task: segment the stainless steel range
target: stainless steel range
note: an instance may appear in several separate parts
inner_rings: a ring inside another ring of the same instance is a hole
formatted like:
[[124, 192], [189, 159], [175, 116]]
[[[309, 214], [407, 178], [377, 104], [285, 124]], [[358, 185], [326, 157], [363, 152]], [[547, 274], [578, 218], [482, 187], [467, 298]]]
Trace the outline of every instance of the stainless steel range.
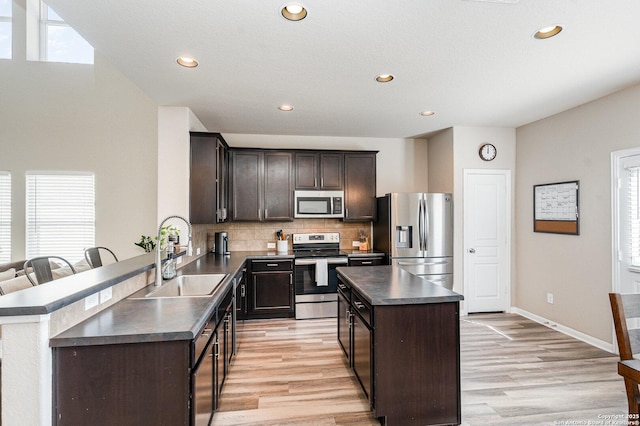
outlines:
[[324, 233], [294, 234], [293, 239], [295, 290], [295, 307], [296, 319], [324, 318], [337, 316], [337, 279], [336, 266], [346, 266], [348, 262], [347, 254], [340, 251], [340, 234], [336, 232]]

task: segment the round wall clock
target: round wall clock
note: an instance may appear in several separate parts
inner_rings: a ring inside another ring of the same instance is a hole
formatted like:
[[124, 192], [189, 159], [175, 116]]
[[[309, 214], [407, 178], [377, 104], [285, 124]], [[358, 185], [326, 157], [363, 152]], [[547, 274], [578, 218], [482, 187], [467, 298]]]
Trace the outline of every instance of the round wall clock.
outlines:
[[491, 161], [495, 159], [497, 154], [497, 150], [495, 146], [493, 144], [487, 143], [483, 143], [485, 144], [482, 144], [479, 150], [479, 155], [482, 160], [487, 161]]

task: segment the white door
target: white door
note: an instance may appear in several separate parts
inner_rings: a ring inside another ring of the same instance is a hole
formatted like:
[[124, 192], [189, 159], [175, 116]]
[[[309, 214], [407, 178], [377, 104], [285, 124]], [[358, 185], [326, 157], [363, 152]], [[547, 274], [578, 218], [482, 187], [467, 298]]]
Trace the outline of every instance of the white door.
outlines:
[[612, 168], [613, 220], [614, 224], [613, 237], [613, 291], [621, 293], [640, 293], [640, 209], [638, 205], [640, 186], [640, 149], [632, 149], [612, 153]]
[[509, 307], [510, 271], [510, 170], [464, 170], [464, 292], [466, 311], [470, 313], [507, 311]]

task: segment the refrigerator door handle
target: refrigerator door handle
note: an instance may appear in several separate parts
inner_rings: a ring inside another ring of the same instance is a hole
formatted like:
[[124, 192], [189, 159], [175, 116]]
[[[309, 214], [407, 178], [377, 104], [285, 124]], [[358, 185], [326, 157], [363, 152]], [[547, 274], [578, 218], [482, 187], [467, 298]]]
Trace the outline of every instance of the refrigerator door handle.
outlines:
[[401, 261], [396, 264], [403, 266], [431, 266], [448, 264], [449, 262], [448, 261], [430, 262], [403, 262]]
[[430, 217], [428, 208], [427, 201], [426, 199], [423, 200], [424, 206], [423, 210], [425, 215], [424, 237], [424, 250], [428, 252], [429, 248], [428, 244], [429, 236], [429, 227]]
[[422, 199], [420, 199], [418, 204], [419, 208], [418, 215], [418, 232], [419, 246], [419, 250], [421, 251], [425, 250], [423, 248], [424, 244], [423, 239], [424, 215], [423, 204]]

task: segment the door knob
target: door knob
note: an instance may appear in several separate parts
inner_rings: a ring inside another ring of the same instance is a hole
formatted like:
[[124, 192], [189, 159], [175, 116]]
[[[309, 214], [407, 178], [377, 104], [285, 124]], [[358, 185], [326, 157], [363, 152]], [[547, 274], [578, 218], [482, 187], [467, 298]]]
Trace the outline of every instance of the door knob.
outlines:
[[477, 251], [473, 248], [470, 248], [468, 251], [468, 252], [473, 254], [474, 253]]

